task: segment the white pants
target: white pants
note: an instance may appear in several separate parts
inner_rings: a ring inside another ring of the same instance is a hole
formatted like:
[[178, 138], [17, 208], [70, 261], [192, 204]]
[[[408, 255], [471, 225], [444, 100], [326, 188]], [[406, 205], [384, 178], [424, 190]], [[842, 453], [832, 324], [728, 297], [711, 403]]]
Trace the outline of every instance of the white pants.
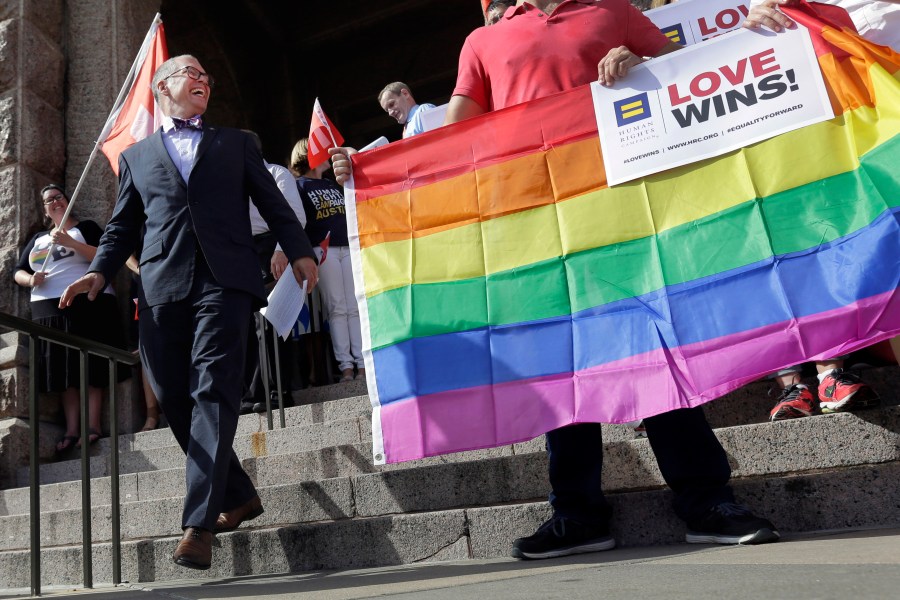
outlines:
[[[328, 250], [325, 262], [319, 266], [319, 286], [328, 320], [335, 357], [341, 370], [352, 369], [354, 365], [360, 368], [364, 367], [360, 324], [357, 301], [355, 297], [350, 248], [346, 246], [332, 246]], [[322, 251], [320, 247], [314, 247], [317, 257], [321, 259]]]

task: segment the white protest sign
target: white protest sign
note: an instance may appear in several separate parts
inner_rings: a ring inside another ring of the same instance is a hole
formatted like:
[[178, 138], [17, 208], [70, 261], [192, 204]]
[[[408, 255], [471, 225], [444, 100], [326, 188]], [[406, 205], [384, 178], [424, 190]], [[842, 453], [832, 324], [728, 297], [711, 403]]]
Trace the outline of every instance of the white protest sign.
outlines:
[[643, 13], [672, 41], [684, 45], [693, 45], [739, 28], [750, 9], [750, 0], [685, 0], [647, 11]]
[[422, 109], [421, 124], [422, 124], [423, 132], [428, 131], [442, 127], [445, 119], [448, 107], [447, 103], [428, 109]]
[[804, 27], [798, 27], [780, 34], [745, 30], [736, 31], [703, 44], [689, 47], [642, 64], [632, 69], [626, 77], [609, 88], [594, 83], [591, 87], [608, 184], [614, 185], [672, 168], [716, 156], [783, 133], [832, 118], [833, 113], [808, 32]]

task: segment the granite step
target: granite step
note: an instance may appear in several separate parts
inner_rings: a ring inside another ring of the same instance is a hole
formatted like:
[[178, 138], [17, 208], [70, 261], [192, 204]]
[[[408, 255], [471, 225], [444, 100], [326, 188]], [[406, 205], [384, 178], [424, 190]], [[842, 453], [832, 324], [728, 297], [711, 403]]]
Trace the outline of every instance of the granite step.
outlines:
[[[898, 408], [886, 406], [879, 409], [774, 423], [754, 429], [753, 439], [747, 439], [746, 429], [730, 428], [716, 430], [738, 474], [746, 464], [754, 461], [779, 473], [817, 468], [823, 455], [828, 459], [827, 466], [892, 460], [896, 447]], [[445, 455], [391, 465], [373, 466], [370, 441], [303, 450], [303, 441], [296, 441], [295, 450], [243, 459], [244, 466], [259, 487], [296, 482], [470, 461], [541, 452], [544, 444], [542, 436], [528, 442], [496, 448]], [[611, 489], [629, 489], [628, 478], [659, 484], [661, 480], [646, 442], [624, 445], [607, 436], [607, 461], [605, 483]], [[168, 458], [179, 467], [120, 474], [120, 493], [123, 502], [181, 496], [184, 490], [183, 457], [176, 448]], [[42, 486], [42, 511], [55, 511], [80, 507], [80, 480]], [[0, 491], [0, 516], [23, 514], [29, 512], [29, 496], [27, 487]], [[110, 480], [105, 474], [92, 479], [92, 499], [95, 506], [109, 503]], [[610, 468], [611, 461], [628, 463], [628, 456], [633, 457], [630, 468]], [[763, 450], [759, 451], [753, 441], [758, 438], [766, 440]], [[276, 436], [293, 441], [293, 435], [280, 431]], [[257, 442], [257, 448], [269, 446], [264, 442]]]
[[[306, 510], [309, 497], [319, 509], [327, 507], [329, 518], [355, 518], [501, 504], [543, 498], [547, 491], [545, 452], [525, 444], [510, 455], [451, 462], [428, 459], [368, 472], [370, 462], [347, 460], [348, 475], [327, 479], [304, 479], [311, 473], [278, 474], [276, 479], [283, 484], [259, 487], [267, 512], [253, 526], [323, 520], [321, 512]], [[776, 423], [748, 425], [716, 431], [731, 461], [734, 479], [760, 478], [900, 461], [900, 407], [891, 407], [853, 414], [844, 413]], [[662, 488], [664, 484], [647, 439], [606, 443], [603, 486], [609, 493]], [[122, 539], [175, 535], [179, 530], [183, 485], [172, 483], [173, 497], [126, 503], [122, 506]], [[80, 539], [80, 510], [42, 512], [42, 538], [47, 545], [74, 544]], [[28, 547], [28, 516], [22, 514], [0, 518], [0, 528], [6, 533], [0, 541], [0, 550]], [[93, 541], [109, 540], [110, 506], [103, 505], [92, 511]], [[367, 465], [353, 473], [358, 464]], [[255, 466], [264, 471], [265, 464]]]
[[[275, 454], [293, 453], [339, 445], [363, 442], [371, 439], [371, 421], [367, 416], [307, 424], [295, 424], [290, 427], [252, 431], [239, 434], [235, 439], [233, 446], [240, 459]], [[127, 474], [153, 470], [184, 467], [184, 454], [169, 432], [161, 433], [154, 431], [155, 439], [160, 438], [173, 443], [164, 445], [151, 442], [140, 449], [119, 452], [119, 474]], [[76, 459], [41, 465], [41, 483], [46, 484], [79, 480], [81, 476], [81, 461]], [[104, 477], [110, 474], [109, 456], [107, 452], [90, 457], [90, 477]], [[21, 487], [27, 485], [30, 472], [26, 466], [17, 471], [18, 482]]]
[[[295, 399], [301, 405], [285, 409], [286, 428], [307, 427], [296, 435], [310, 448], [318, 444], [320, 448], [354, 441], [369, 442], [371, 438], [371, 406], [368, 396], [332, 397], [365, 391], [364, 382], [355, 381], [295, 392]], [[120, 473], [135, 473], [143, 471], [176, 468], [183, 465], [183, 456], [168, 428], [154, 431], [120, 436], [118, 443], [120, 454]], [[774, 400], [767, 392], [773, 385], [767, 381], [757, 381], [703, 406], [713, 428], [731, 427], [744, 424], [766, 422]], [[275, 429], [269, 433], [265, 415], [249, 414], [240, 417], [235, 446], [240, 458], [296, 452], [291, 436], [279, 435], [278, 414], [275, 415]], [[864, 370], [865, 378], [881, 396], [885, 407], [900, 405], [900, 368], [892, 366]], [[47, 484], [81, 479], [80, 457], [73, 453], [74, 459], [42, 465], [42, 483]], [[91, 477], [108, 476], [108, 459], [111, 441], [107, 438], [99, 441], [91, 450], [92, 458]], [[604, 438], [610, 442], [634, 438], [633, 429], [623, 425], [604, 425]], [[28, 485], [29, 470], [23, 466], [17, 473], [19, 487]], [[353, 440], [353, 421], [359, 429], [357, 440]], [[344, 437], [335, 436], [342, 426]], [[341, 421], [341, 426], [323, 427]]]
[[[367, 396], [356, 396], [324, 403], [294, 407], [286, 410], [286, 429], [267, 430], [264, 417], [255, 414], [241, 417], [235, 448], [241, 459], [282, 454], [371, 441], [371, 409]], [[135, 473], [143, 471], [183, 467], [183, 456], [169, 430], [157, 431], [122, 437], [134, 439], [120, 441], [120, 473]], [[712, 425], [718, 429], [746, 424], [767, 422], [769, 410], [774, 400], [764, 395], [769, 383], [757, 382], [703, 406]], [[882, 396], [882, 406], [888, 407], [900, 405], [900, 372], [898, 366], [866, 370], [865, 377]], [[81, 475], [80, 459], [43, 465], [41, 472], [42, 483], [79, 480]], [[91, 476], [96, 477], [109, 476], [108, 447], [102, 447], [91, 461]], [[623, 441], [634, 438], [633, 429], [623, 425], [604, 425], [604, 439], [608, 441]], [[18, 473], [20, 487], [27, 485], [29, 472], [24, 466]]]
[[[355, 420], [360, 423], [362, 442], [371, 440], [371, 405], [362, 380], [294, 392], [294, 399], [299, 405], [285, 409], [286, 428]], [[716, 428], [766, 422], [775, 400], [769, 393], [773, 385], [770, 381], [762, 380], [747, 385], [705, 405], [704, 410], [711, 425]], [[891, 366], [863, 370], [864, 377], [881, 396], [884, 406], [900, 406], [900, 367]], [[175, 449], [177, 444], [169, 428], [154, 431], [120, 436], [118, 442], [120, 454], [165, 448]], [[47, 483], [80, 479], [80, 456], [73, 452], [70, 460], [50, 463], [42, 467], [42, 482]], [[236, 434], [239, 439], [250, 435], [251, 441], [245, 441], [251, 455], [259, 455], [259, 439], [252, 439], [252, 434], [268, 432], [266, 415], [251, 414], [241, 416]], [[604, 424], [604, 438], [609, 441], [627, 440], [635, 436], [630, 426]], [[143, 465], [146, 469], [173, 468], [177, 465], [166, 462], [180, 453], [177, 449], [161, 456], [159, 461], [152, 460]], [[91, 448], [91, 457], [102, 458], [109, 456], [111, 440], [105, 437]], [[28, 484], [28, 469], [23, 467], [18, 471], [18, 484], [23, 486]], [[92, 474], [99, 476], [107, 473], [104, 467], [92, 467]], [[281, 428], [277, 412], [274, 419], [276, 432]], [[278, 454], [277, 441], [275, 447], [263, 453]], [[140, 470], [143, 462], [138, 459], [133, 468]], [[346, 397], [340, 394], [355, 394]]]
[[[369, 517], [343, 518], [300, 524], [283, 524], [217, 535], [212, 568], [205, 572], [186, 571], [170, 562], [178, 537], [172, 536], [123, 542], [123, 577], [130, 583], [200, 577], [214, 578], [327, 569], [358, 568], [444, 560], [479, 559], [507, 556], [513, 538], [531, 533], [550, 513], [549, 505], [544, 501]], [[734, 480], [737, 497], [756, 512], [771, 519], [782, 533], [858, 528], [897, 527], [900, 523], [897, 499], [900, 495], [900, 462], [846, 467], [806, 474]], [[611, 530], [620, 547], [678, 543], [684, 540], [685, 526], [670, 511], [671, 492], [661, 489], [610, 494], [609, 499], [615, 513]], [[81, 546], [46, 547], [42, 551], [42, 580], [44, 585], [77, 584], [81, 577]], [[26, 587], [30, 579], [28, 550], [0, 551], [0, 581], [11, 588]], [[99, 583], [111, 580], [110, 545], [102, 542], [92, 547], [94, 580]]]
[[[379, 466], [372, 464], [371, 443], [346, 444], [293, 453], [247, 458], [241, 462], [258, 487], [274, 486], [293, 482], [310, 481], [382, 471], [456, 462], [481, 460], [487, 458], [512, 455], [516, 448], [520, 452], [543, 451], [542, 438], [532, 443], [438, 456], [405, 463]], [[120, 475], [120, 498], [123, 503], [184, 496], [184, 467], [147, 471]], [[41, 485], [41, 513], [81, 508], [81, 485], [80, 480]], [[27, 487], [0, 491], [0, 516], [27, 514], [30, 509], [30, 491]], [[100, 506], [111, 503], [110, 477], [104, 476], [91, 479], [91, 506]]]

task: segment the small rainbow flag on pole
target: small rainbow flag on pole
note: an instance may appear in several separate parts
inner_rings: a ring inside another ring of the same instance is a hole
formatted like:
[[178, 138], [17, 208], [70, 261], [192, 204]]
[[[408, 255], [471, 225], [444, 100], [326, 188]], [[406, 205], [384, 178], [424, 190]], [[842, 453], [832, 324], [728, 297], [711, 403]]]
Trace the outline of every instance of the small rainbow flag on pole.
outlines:
[[30, 263], [35, 266], [41, 266], [46, 260], [49, 254], [50, 246], [46, 246], [42, 248], [36, 248], [31, 251], [29, 258]]
[[775, 370], [807, 360], [830, 358], [900, 333], [900, 80], [900, 56], [818, 19], [808, 8], [790, 14], [811, 31], [836, 118], [794, 131], [726, 155], [611, 188], [607, 186], [588, 86], [530, 102], [355, 156], [353, 189], [348, 207], [357, 295], [361, 309], [376, 462], [395, 462], [522, 441], [567, 424], [582, 422], [625, 422], [679, 408], [700, 405]]

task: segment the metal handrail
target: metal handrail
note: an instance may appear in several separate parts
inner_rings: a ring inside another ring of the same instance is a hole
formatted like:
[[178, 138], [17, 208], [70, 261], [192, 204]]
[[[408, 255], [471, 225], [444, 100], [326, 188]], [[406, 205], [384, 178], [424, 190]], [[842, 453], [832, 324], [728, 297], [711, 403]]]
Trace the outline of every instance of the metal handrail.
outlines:
[[[132, 353], [14, 316], [0, 312], [0, 328], [10, 329], [29, 336], [29, 413], [31, 433], [30, 454], [30, 521], [31, 595], [41, 596], [40, 537], [40, 500], [39, 423], [37, 404], [37, 349], [39, 339], [77, 350], [80, 354], [80, 377], [81, 439], [88, 440], [89, 409], [87, 380], [89, 356], [92, 354], [109, 360], [109, 389], [111, 454], [110, 460], [112, 532], [113, 584], [121, 584], [120, 507], [118, 445], [118, 412], [115, 397], [117, 363], [133, 366], [140, 364], [140, 359]], [[90, 467], [89, 444], [83, 443], [81, 447], [82, 485], [82, 544], [84, 587], [93, 588], [90, 489]]]
[[[117, 363], [138, 367], [141, 359], [133, 353], [8, 314], [0, 312], [0, 329], [10, 329], [29, 336], [29, 416], [31, 423], [30, 461], [31, 563], [31, 596], [41, 596], [40, 532], [39, 419], [37, 405], [37, 387], [38, 340], [44, 340], [79, 351], [81, 355], [80, 366], [81, 438], [88, 439], [89, 405], [87, 398], [87, 372], [88, 358], [90, 354], [109, 359], [109, 388], [111, 453], [110, 457], [113, 584], [121, 584], [120, 498], [119, 481], [118, 412], [115, 397]], [[274, 423], [269, 380], [266, 375], [268, 357], [264, 341], [265, 336], [271, 334], [274, 348], [274, 380], [279, 400], [279, 424], [282, 429], [286, 427], [284, 393], [278, 352], [277, 333], [265, 324], [265, 319], [257, 313], [263, 334], [259, 340], [261, 367], [264, 371], [263, 380], [268, 431], [274, 430]], [[82, 444], [81, 452], [82, 470], [82, 543], [84, 588], [93, 588], [91, 543], [90, 466], [88, 444]], [[319, 331], [318, 319], [312, 318], [312, 331]], [[327, 355], [325, 359], [328, 380], [331, 374]], [[311, 310], [316, 303], [314, 294], [307, 299], [312, 301]]]
[[140, 359], [132, 353], [115, 347], [43, 325], [35, 322], [1, 312], [0, 313], [0, 327], [11, 329], [57, 343], [70, 348], [79, 350], [84, 349], [95, 355], [102, 356], [133, 366], [139, 364]]

